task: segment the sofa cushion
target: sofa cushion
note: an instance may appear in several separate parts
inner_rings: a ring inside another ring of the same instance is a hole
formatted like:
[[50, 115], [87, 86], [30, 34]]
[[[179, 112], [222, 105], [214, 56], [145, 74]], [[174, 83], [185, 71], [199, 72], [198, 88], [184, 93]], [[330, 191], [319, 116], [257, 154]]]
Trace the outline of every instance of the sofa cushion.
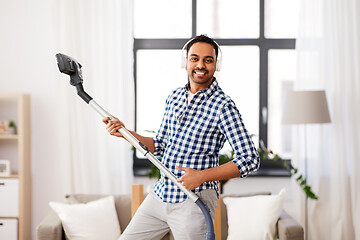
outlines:
[[55, 202], [50, 202], [49, 205], [58, 215], [63, 225], [66, 236], [70, 240], [93, 240], [102, 239], [117, 240], [120, 235], [120, 228], [116, 212], [113, 195], [86, 203], [70, 204]]
[[[123, 232], [129, 223], [131, 219], [131, 199], [130, 195], [124, 194], [120, 195], [114, 195], [115, 204], [116, 212], [117, 210], [117, 215], [120, 225], [121, 232]], [[98, 194], [73, 194], [69, 195], [66, 195], [67, 203], [73, 204], [80, 203], [88, 203], [88, 202], [100, 199], [110, 195]]]
[[235, 198], [233, 197], [224, 197], [223, 200], [227, 208], [228, 224], [228, 239], [235, 239], [239, 240], [244, 239], [248, 240], [251, 239], [258, 239], [256, 240], [265, 239], [276, 239], [276, 223], [281, 213], [285, 194], [285, 189], [282, 189], [278, 195], [262, 195], [256, 196]]
[[227, 208], [223, 201], [224, 198], [229, 197], [236, 198], [243, 197], [247, 197], [259, 195], [271, 195], [271, 192], [253, 192], [255, 193], [239, 194], [222, 194], [221, 197], [220, 205], [221, 209], [221, 239], [227, 239], [228, 233], [228, 225]]

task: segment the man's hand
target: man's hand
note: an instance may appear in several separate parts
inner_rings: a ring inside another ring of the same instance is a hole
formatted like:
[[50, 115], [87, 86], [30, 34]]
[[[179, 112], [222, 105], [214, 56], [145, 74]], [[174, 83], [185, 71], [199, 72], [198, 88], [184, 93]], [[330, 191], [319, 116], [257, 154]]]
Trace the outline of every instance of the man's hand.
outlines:
[[182, 183], [183, 186], [189, 190], [192, 190], [200, 186], [204, 181], [202, 181], [202, 172], [191, 168], [177, 166], [176, 169], [181, 170], [179, 171], [184, 171], [185, 173], [183, 176], [178, 179], [178, 182]]
[[[124, 123], [122, 122], [118, 119], [114, 117], [112, 117], [116, 120], [114, 120], [109, 117], [107, 117], [102, 120], [106, 125], [106, 129], [110, 134], [111, 135], [118, 137], [121, 137], [127, 140], [118, 130], [123, 127], [125, 127]], [[146, 145], [151, 153], [154, 153], [155, 149], [155, 144], [153, 138], [149, 137], [145, 137], [140, 135], [133, 131], [128, 130], [133, 136], [141, 142]]]
[[240, 177], [241, 175], [240, 170], [239, 172], [237, 165], [231, 161], [219, 166], [199, 171], [191, 168], [177, 166], [176, 168], [181, 171], [183, 171], [186, 173], [178, 179], [178, 182], [182, 183], [187, 189], [192, 190], [198, 187], [205, 182], [212, 181], [227, 180], [233, 178]]
[[110, 119], [112, 118], [107, 117], [102, 120], [106, 125], [106, 128], [107, 130], [110, 134], [111, 135], [118, 137], [124, 137], [118, 131], [120, 128], [125, 127], [123, 123], [118, 119], [114, 117], [116, 119], [114, 120]]

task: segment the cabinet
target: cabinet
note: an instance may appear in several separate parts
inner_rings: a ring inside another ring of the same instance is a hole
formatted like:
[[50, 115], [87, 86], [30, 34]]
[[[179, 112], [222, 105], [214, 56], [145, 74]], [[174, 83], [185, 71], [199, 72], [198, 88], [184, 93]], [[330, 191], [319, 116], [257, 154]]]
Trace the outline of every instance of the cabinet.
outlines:
[[17, 219], [2, 219], [4, 218], [0, 219], [0, 239], [9, 240], [18, 238], [18, 223]]
[[26, 240], [31, 239], [31, 190], [30, 139], [30, 97], [26, 94], [0, 94], [0, 121], [8, 120], [14, 120], [16, 127], [16, 134], [0, 134], [0, 159], [10, 160], [11, 176], [0, 176], [0, 238], [6, 235], [6, 239], [13, 240], [11, 239]]

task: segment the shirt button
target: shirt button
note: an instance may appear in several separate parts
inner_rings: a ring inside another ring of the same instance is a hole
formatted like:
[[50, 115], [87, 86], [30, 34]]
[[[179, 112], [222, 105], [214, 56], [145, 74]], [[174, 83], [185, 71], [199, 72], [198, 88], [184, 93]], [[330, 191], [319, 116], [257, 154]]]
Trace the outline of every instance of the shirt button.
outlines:
[[175, 146], [172, 146], [172, 149], [175, 149]]
[[181, 132], [181, 129], [178, 129], [178, 132]]

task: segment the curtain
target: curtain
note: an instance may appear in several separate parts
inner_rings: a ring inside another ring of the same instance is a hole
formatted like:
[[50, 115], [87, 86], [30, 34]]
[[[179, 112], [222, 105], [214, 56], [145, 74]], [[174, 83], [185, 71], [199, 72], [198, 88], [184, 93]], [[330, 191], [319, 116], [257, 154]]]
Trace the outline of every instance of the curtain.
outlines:
[[[359, 124], [360, 117], [360, 4], [357, 0], [300, 0], [300, 22], [299, 35], [296, 48], [298, 53], [298, 68], [296, 90], [317, 90], [322, 89], [326, 91], [331, 119], [331, 124], [321, 124], [307, 125], [307, 136], [308, 182], [319, 197], [319, 201], [308, 199], [308, 239], [360, 239], [360, 176], [358, 172], [360, 168], [360, 150], [359, 146], [360, 130]], [[299, 126], [294, 129], [297, 134], [294, 145], [296, 149], [294, 160], [300, 165], [304, 165], [304, 145], [303, 126]], [[296, 205], [304, 212], [304, 201], [297, 200]], [[301, 218], [304, 224], [304, 213]], [[299, 198], [305, 195], [297, 194]]]
[[[134, 92], [133, 67], [132, 0], [95, 0], [83, 1], [63, 0], [56, 2], [54, 12], [55, 31], [58, 51], [74, 58], [83, 66], [84, 88], [94, 100], [112, 114], [122, 120], [128, 129], [133, 129], [134, 117]], [[63, 143], [67, 156], [64, 160], [64, 168], [67, 173], [67, 191], [71, 193], [130, 193], [131, 186], [133, 179], [131, 145], [125, 140], [108, 135], [101, 117], [82, 100], [77, 96], [75, 88], [68, 84], [69, 76], [62, 75], [62, 88], [66, 81], [67, 87], [63, 94], [63, 111], [67, 116], [67, 121], [63, 123], [63, 133], [68, 137]]]

